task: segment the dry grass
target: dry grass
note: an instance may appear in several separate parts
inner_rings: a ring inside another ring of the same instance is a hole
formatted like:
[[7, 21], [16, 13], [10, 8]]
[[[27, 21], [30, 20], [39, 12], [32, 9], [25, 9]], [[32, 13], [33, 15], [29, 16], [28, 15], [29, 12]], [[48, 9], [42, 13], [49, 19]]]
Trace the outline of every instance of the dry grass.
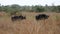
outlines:
[[6, 16], [2, 17], [0, 17], [0, 34], [60, 34], [60, 13], [45, 13], [50, 16], [47, 20], [43, 20], [37, 21], [35, 19], [35, 15], [40, 14], [38, 13], [31, 13], [27, 12], [29, 13], [25, 12], [22, 14], [25, 15], [27, 19], [26, 20], [22, 20], [13, 22], [11, 21], [10, 17]]

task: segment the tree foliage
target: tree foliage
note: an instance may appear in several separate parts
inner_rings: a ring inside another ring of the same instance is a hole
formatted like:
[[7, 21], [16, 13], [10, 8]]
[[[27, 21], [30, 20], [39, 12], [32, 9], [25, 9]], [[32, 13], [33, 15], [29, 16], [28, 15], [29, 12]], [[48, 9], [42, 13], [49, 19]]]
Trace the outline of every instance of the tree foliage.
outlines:
[[3, 11], [9, 13], [11, 13], [23, 11], [36, 12], [48, 12], [46, 11], [51, 12], [60, 12], [60, 6], [53, 6], [55, 5], [50, 6], [46, 5], [46, 6], [37, 5], [33, 6], [34, 5], [30, 6], [22, 6], [15, 4], [11, 5], [7, 5], [5, 6], [0, 4], [0, 12]]

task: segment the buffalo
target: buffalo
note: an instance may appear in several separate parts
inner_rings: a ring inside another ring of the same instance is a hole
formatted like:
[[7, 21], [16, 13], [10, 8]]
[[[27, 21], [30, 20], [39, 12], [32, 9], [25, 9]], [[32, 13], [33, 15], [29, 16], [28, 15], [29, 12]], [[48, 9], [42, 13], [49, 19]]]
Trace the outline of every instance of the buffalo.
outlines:
[[36, 20], [48, 19], [49, 16], [45, 14], [40, 14], [36, 15]]
[[21, 15], [19, 16], [12, 16], [11, 19], [12, 21], [21, 20], [26, 19], [26, 17]]

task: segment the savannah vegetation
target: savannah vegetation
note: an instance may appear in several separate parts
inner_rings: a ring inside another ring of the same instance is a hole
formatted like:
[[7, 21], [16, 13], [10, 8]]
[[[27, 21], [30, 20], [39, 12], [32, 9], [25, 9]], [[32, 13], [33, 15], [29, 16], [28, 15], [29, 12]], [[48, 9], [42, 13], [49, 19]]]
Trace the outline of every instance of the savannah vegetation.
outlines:
[[[30, 6], [22, 6], [15, 4], [11, 5], [7, 5], [5, 6], [0, 4], [0, 34], [60, 34], [60, 6], [56, 6], [54, 5], [50, 6], [46, 5], [44, 6], [38, 5], [32, 6], [34, 5]], [[17, 14], [18, 15], [23, 14], [21, 15], [26, 16], [26, 19], [24, 20], [19, 20], [12, 22], [11, 19], [11, 14]], [[45, 20], [40, 20], [38, 22], [35, 18], [35, 16], [38, 14], [45, 14], [49, 15], [49, 18]]]
[[7, 5], [5, 6], [0, 4], [0, 12], [3, 11], [7, 13], [11, 13], [18, 12], [24, 11], [22, 12], [58, 12], [59, 14], [60, 10], [60, 5], [56, 6], [53, 4], [51, 5], [53, 6], [49, 6], [46, 4], [45, 6], [37, 5], [33, 6], [35, 5], [30, 6], [26, 6], [25, 4], [25, 6], [21, 6], [17, 4]]

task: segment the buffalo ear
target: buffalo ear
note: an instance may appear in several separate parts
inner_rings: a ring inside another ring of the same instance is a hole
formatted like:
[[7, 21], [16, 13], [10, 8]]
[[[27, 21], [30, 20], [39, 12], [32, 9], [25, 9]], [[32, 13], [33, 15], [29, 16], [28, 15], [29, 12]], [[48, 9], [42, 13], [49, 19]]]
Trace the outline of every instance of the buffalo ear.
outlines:
[[49, 16], [48, 15], [48, 17], [49, 17]]

